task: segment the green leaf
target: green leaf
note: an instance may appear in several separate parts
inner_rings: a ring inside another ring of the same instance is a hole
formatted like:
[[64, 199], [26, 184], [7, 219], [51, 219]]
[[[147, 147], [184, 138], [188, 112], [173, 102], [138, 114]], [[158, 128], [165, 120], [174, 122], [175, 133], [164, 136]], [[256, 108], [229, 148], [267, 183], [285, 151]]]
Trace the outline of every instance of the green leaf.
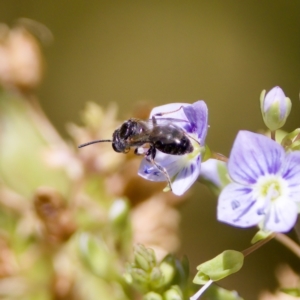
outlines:
[[255, 244], [257, 242], [266, 238], [272, 234], [272, 232], [270, 231], [259, 230], [252, 239], [251, 242], [251, 244]]
[[206, 283], [210, 280], [217, 281], [226, 277], [240, 270], [243, 265], [244, 255], [240, 252], [233, 250], [227, 250], [214, 258], [202, 264], [197, 267], [198, 272], [195, 277], [193, 283], [202, 285]]

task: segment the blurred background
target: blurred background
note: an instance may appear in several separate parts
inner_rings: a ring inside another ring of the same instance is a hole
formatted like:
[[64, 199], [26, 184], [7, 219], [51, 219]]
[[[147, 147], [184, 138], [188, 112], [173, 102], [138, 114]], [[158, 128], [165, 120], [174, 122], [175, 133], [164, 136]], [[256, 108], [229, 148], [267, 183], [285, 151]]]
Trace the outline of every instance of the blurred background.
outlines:
[[[255, 131], [264, 128], [259, 107], [259, 96], [262, 90], [279, 85], [292, 100], [293, 108], [285, 128], [287, 132], [299, 126], [300, 48], [300, 1], [271, 0], [261, 1], [218, 0], [206, 1], [95, 1], [75, 1], [1, 0], [0, 22], [13, 26], [18, 18], [30, 18], [43, 24], [53, 33], [53, 41], [43, 46], [44, 64], [45, 71], [43, 80], [36, 92], [43, 109], [62, 136], [69, 138], [65, 128], [66, 123], [79, 122], [79, 114], [87, 101], [93, 101], [104, 107], [113, 102], [119, 106], [118, 119], [124, 120], [131, 116], [134, 110], [144, 104], [150, 107], [173, 102], [193, 102], [200, 99], [206, 100], [209, 110], [209, 132], [207, 141], [211, 149], [228, 156], [235, 136], [240, 128]], [[226, 249], [241, 250], [247, 248], [255, 230], [243, 230], [216, 223], [216, 198], [203, 186], [195, 184], [190, 194], [190, 199], [181, 206], [182, 218], [180, 228], [182, 243], [179, 254], [186, 254], [191, 262], [191, 273], [195, 272], [195, 266]], [[236, 290], [247, 299], [256, 299], [262, 289], [274, 289], [277, 283], [274, 274], [275, 266], [282, 261], [290, 263], [298, 271], [300, 266], [291, 253], [273, 241], [247, 258], [243, 270], [221, 282], [223, 287]], [[107, 138], [111, 138], [112, 130], [107, 132]]]

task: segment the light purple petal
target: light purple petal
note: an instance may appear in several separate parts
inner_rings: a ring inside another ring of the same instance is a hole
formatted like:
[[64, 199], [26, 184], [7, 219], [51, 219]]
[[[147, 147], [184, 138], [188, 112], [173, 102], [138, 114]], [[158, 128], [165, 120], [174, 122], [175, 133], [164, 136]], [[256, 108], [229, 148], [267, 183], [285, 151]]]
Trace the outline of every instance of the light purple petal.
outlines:
[[141, 163], [137, 174], [145, 179], [152, 181], [158, 181], [158, 182], [162, 181], [166, 181], [166, 179], [165, 175], [156, 168], [150, 161], [145, 158], [144, 158]]
[[175, 178], [173, 182], [172, 183], [172, 190], [174, 194], [179, 196], [185, 193], [197, 179], [199, 177], [201, 168], [201, 156], [199, 155], [194, 159], [184, 166]]
[[300, 202], [300, 151], [295, 151], [286, 155], [286, 157], [282, 172], [282, 177], [287, 181], [289, 189], [289, 197], [294, 201]]
[[250, 185], [255, 183], [259, 177], [268, 174], [276, 174], [280, 171], [285, 155], [284, 151], [281, 145], [280, 145], [271, 139], [260, 134], [253, 133], [248, 131], [240, 131], [235, 140], [230, 156], [228, 164], [228, 171], [233, 181], [241, 184]]
[[295, 224], [297, 219], [298, 214], [297, 209], [297, 204], [293, 201], [289, 199], [280, 199], [271, 205], [270, 210], [264, 222], [264, 228], [271, 231], [278, 232], [287, 232], [291, 230]]
[[189, 121], [195, 129], [195, 133], [196, 133], [199, 139], [199, 141], [202, 146], [204, 145], [208, 127], [208, 109], [206, 103], [202, 100], [194, 103], [190, 106], [184, 107], [184, 111]]
[[238, 227], [248, 227], [253, 226], [259, 223], [259, 221], [264, 217], [259, 213], [260, 209], [259, 203], [253, 197], [251, 188], [240, 185], [235, 183], [231, 183], [224, 188], [219, 197], [218, 204], [217, 212], [217, 216], [218, 220], [232, 225]]
[[226, 167], [226, 163], [222, 161], [215, 159], [208, 159], [208, 160], [202, 163], [201, 166], [201, 173], [200, 177], [213, 183], [215, 186], [220, 187], [221, 187], [222, 184], [219, 172], [219, 166], [222, 165], [221, 167], [225, 169]]
[[[155, 161], [159, 166], [164, 167], [170, 178], [174, 176], [183, 168], [185, 160], [184, 156], [172, 155], [163, 153], [157, 149], [156, 154]], [[138, 175], [148, 180], [155, 181], [167, 181], [166, 176], [155, 167], [152, 163], [149, 158], [145, 157], [142, 161], [138, 173]]]

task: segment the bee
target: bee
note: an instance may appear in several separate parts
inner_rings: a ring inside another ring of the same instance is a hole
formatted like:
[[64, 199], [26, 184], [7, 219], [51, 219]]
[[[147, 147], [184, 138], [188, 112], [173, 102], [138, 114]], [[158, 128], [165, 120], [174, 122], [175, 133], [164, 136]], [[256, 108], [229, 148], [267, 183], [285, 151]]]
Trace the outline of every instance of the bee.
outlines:
[[[117, 129], [113, 133], [112, 139], [100, 140], [96, 140], [79, 145], [78, 149], [92, 144], [104, 142], [111, 142], [114, 151], [120, 153], [128, 153], [132, 147], [135, 148], [135, 154], [140, 155], [145, 155], [148, 160], [160, 171], [164, 174], [169, 185], [170, 190], [171, 188], [171, 181], [167, 172], [164, 168], [155, 162], [156, 151], [158, 150], [166, 154], [175, 155], [184, 155], [192, 152], [194, 149], [190, 138], [183, 128], [180, 127], [175, 123], [182, 122], [188, 123], [188, 121], [170, 118], [157, 118], [169, 113], [172, 113], [176, 111], [154, 114], [148, 121], [132, 118], [131, 118], [126, 121]], [[149, 146], [145, 148], [146, 144]], [[180, 107], [179, 110], [184, 107]]]

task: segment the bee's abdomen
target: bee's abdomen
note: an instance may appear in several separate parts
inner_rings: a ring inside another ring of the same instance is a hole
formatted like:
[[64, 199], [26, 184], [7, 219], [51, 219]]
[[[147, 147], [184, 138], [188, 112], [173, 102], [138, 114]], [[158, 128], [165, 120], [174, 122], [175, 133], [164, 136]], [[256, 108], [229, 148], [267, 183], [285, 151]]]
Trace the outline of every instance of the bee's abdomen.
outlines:
[[164, 153], [174, 155], [182, 155], [193, 152], [193, 147], [188, 137], [184, 135], [179, 138], [181, 139], [177, 138], [164, 140], [158, 140], [154, 142], [154, 147]]

